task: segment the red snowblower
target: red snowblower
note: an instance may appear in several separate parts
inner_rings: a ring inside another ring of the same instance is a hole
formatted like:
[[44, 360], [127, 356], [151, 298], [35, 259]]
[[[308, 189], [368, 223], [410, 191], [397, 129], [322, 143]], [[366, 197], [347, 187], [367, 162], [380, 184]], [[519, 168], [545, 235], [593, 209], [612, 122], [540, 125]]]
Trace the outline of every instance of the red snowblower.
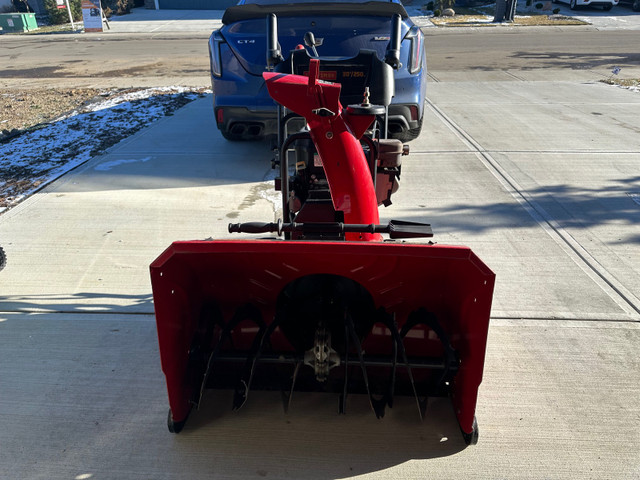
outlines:
[[[280, 131], [276, 162], [281, 170], [275, 187], [282, 192], [283, 220], [276, 223], [229, 224], [229, 232], [275, 234], [285, 239], [179, 241], [167, 248], [150, 266], [162, 368], [166, 378], [170, 407], [167, 426], [172, 433], [181, 432], [193, 407], [199, 406], [206, 388], [234, 389], [233, 410], [244, 406], [252, 389], [281, 390], [286, 412], [294, 391], [334, 392], [339, 400], [338, 412], [345, 413], [348, 394], [365, 394], [376, 417], [381, 418], [397, 394], [414, 397], [422, 419], [429, 396], [450, 396], [466, 444], [477, 443], [476, 403], [482, 376], [495, 274], [467, 247], [407, 242], [403, 239], [432, 237], [431, 225], [393, 220], [380, 226], [378, 206], [388, 205], [400, 177], [401, 157], [409, 150], [398, 141], [385, 138], [385, 115], [393, 90], [393, 50], [386, 61], [378, 60], [374, 52], [361, 52], [357, 59], [320, 60], [309, 55], [302, 45], [283, 62], [273, 39], [267, 50], [277, 67], [263, 74], [270, 95], [280, 106]], [[341, 84], [321, 81], [320, 64], [346, 85], [353, 78], [365, 78], [363, 102], [342, 107]], [[304, 130], [286, 136], [288, 121], [302, 118], [307, 122]], [[274, 29], [275, 18], [267, 19], [268, 27]], [[362, 68], [363, 76], [352, 72]]]

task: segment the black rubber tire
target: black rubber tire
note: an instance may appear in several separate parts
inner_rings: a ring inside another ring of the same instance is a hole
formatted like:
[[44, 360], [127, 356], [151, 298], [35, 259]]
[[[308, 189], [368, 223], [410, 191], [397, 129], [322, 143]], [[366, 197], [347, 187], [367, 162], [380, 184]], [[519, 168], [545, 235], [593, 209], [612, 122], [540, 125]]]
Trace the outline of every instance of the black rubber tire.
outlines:
[[171, 409], [169, 409], [168, 414], [167, 424], [169, 432], [176, 434], [180, 433], [184, 427], [186, 423], [188, 416], [183, 420], [179, 422], [174, 422], [172, 414]]
[[570, 0], [570, 9], [572, 10], [576, 10], [577, 8], [577, 1], [575, 0]]
[[3, 270], [6, 265], [6, 255], [2, 247], [0, 245], [0, 271]]
[[399, 140], [404, 143], [414, 140], [419, 137], [422, 129], [423, 122], [423, 118], [421, 118], [416, 128], [411, 129], [398, 133], [390, 134], [389, 136], [390, 138]]
[[468, 445], [475, 445], [478, 443], [479, 437], [479, 430], [476, 417], [474, 416], [472, 431], [473, 432], [469, 433], [462, 432], [463, 438], [467, 446]]
[[633, 4], [632, 6], [632, 10], [636, 12], [640, 12], [640, 0], [636, 0]]

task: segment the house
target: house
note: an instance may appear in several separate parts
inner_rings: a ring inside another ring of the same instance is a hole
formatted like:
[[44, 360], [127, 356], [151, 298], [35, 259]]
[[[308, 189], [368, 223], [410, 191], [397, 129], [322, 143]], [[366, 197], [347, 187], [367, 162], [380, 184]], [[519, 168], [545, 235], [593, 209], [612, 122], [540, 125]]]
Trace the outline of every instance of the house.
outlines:
[[44, 0], [0, 0], [0, 13], [5, 13], [18, 11], [22, 11], [26, 12], [27, 6], [28, 4], [28, 12], [34, 12], [37, 17], [48, 17], [44, 4]]
[[28, 3], [30, 7], [36, 14], [37, 18], [43, 17], [47, 17], [48, 19], [48, 14], [45, 7], [44, 2], [44, 0], [28, 0]]

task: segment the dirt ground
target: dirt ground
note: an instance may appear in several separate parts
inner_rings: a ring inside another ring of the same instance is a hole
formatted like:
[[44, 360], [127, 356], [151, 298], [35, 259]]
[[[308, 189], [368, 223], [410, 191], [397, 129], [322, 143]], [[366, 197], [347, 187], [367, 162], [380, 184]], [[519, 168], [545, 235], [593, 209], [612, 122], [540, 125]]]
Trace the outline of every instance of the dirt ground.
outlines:
[[0, 140], [12, 137], [24, 130], [28, 130], [39, 125], [48, 123], [66, 114], [87, 104], [103, 100], [122, 92], [122, 90], [113, 89], [109, 90], [102, 90], [90, 88], [78, 89], [65, 89], [37, 88], [39, 89], [19, 90], [0, 93]]

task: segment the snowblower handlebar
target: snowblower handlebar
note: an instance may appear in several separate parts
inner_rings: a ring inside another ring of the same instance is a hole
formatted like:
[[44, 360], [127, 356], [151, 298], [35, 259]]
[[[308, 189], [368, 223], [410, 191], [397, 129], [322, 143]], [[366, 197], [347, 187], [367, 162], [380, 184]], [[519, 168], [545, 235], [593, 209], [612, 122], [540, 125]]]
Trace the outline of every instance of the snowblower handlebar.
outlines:
[[391, 66], [394, 70], [398, 70], [402, 65], [400, 61], [401, 30], [401, 16], [397, 14], [392, 17], [392, 27], [390, 41], [385, 56], [385, 63]]
[[338, 222], [328, 223], [298, 223], [294, 222], [285, 224], [281, 221], [274, 223], [253, 222], [229, 224], [228, 229], [229, 233], [272, 233], [277, 232], [279, 236], [284, 232], [297, 232], [305, 234], [320, 234], [324, 233], [328, 234], [355, 233], [388, 233], [391, 239], [432, 237], [433, 233], [430, 224], [392, 220], [387, 225], [367, 224], [347, 224]]
[[255, 222], [235, 223], [237, 224], [229, 223], [228, 228], [229, 233], [251, 233], [255, 234], [262, 233], [269, 233], [278, 232], [279, 235], [282, 231], [282, 222], [280, 221], [277, 223]]

